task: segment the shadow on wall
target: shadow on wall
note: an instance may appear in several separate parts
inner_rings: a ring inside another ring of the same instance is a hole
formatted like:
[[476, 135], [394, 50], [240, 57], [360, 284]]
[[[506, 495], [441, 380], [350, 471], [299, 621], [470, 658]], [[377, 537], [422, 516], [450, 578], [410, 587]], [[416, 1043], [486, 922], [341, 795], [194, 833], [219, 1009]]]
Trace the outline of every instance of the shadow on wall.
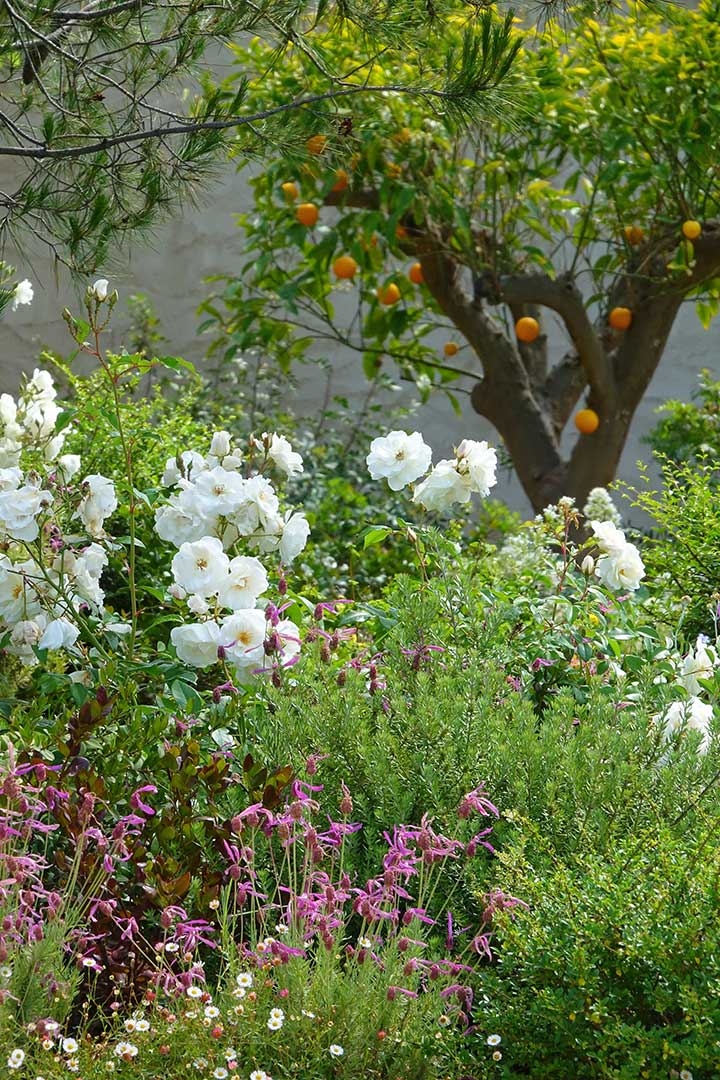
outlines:
[[[120, 292], [121, 301], [108, 342], [113, 348], [121, 346], [128, 320], [121, 300], [135, 291], [146, 294], [160, 320], [170, 351], [199, 364], [206, 344], [197, 334], [197, 306], [211, 289], [203, 283], [206, 276], [230, 272], [242, 264], [242, 241], [232, 216], [252, 206], [244, 175], [229, 171], [211, 192], [212, 202], [193, 210], [186, 208], [156, 232], [154, 238], [117, 257], [103, 272]], [[61, 314], [64, 307], [79, 310], [84, 284], [72, 282], [63, 267], [56, 271], [52, 258], [37, 245], [19, 252], [8, 250], [5, 257], [16, 267], [20, 278], [29, 277], [36, 285], [33, 306], [20, 308], [0, 322], [0, 392], [15, 392], [21, 372], [31, 371], [43, 346], [67, 352], [71, 343]], [[688, 401], [697, 387], [699, 370], [709, 368], [720, 377], [720, 325], [704, 331], [689, 304], [676, 322], [667, 351], [638, 412], [621, 464], [620, 477], [631, 483], [637, 482], [636, 460], [647, 460], [650, 452], [640, 439], [656, 424], [655, 410], [670, 397]], [[417, 411], [413, 424], [433, 447], [436, 458], [447, 456], [462, 437], [483, 438], [494, 444], [497, 440], [493, 427], [474, 413], [463, 396], [464, 413], [460, 418], [440, 393]], [[333, 357], [333, 391], [360, 407], [368, 388], [356, 355], [339, 349]], [[313, 416], [324, 391], [324, 376], [306, 368], [294, 403], [299, 416]], [[530, 507], [520, 485], [510, 471], [502, 471], [494, 494], [522, 513], [530, 514]], [[401, 387], [397, 401], [404, 404], [413, 400], [411, 391]], [[629, 510], [622, 516], [641, 526], [645, 519]], [[550, 318], [548, 332], [559, 336], [561, 327]]]

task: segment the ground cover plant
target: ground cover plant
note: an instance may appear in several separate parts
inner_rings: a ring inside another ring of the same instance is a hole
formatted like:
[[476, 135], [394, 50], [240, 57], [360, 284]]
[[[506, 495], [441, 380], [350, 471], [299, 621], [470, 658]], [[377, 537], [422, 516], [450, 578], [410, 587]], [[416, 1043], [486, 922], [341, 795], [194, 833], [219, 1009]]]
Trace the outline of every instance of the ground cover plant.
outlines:
[[[310, 524], [294, 483], [312, 463], [269, 424], [249, 433], [237, 403], [214, 425], [196, 375], [179, 358], [104, 351], [103, 336], [117, 299], [107, 280], [88, 287], [85, 312], [66, 318], [78, 354], [92, 357], [97, 370], [80, 379], [72, 356], [30, 376], [15, 395], [0, 397], [0, 605], [2, 661], [0, 804], [0, 1066], [12, 1075], [58, 1080], [67, 1076], [330, 1078], [659, 1077], [710, 1080], [718, 1057], [717, 833], [720, 826], [716, 598], [698, 582], [696, 595], [711, 619], [710, 634], [689, 633], [683, 598], [647, 570], [643, 540], [629, 532], [608, 492], [597, 488], [580, 507], [565, 497], [495, 543], [467, 527], [495, 485], [498, 455], [487, 443], [466, 439], [440, 460], [419, 432], [396, 429], [366, 439], [362, 457], [378, 497], [367, 520], [351, 519], [326, 498], [322, 561], [336, 521], [335, 560], [371, 558], [386, 580], [367, 578], [354, 598], [335, 588], [328, 566], [316, 576]], [[134, 398], [137, 380], [168, 371], [185, 395], [175, 408]]]

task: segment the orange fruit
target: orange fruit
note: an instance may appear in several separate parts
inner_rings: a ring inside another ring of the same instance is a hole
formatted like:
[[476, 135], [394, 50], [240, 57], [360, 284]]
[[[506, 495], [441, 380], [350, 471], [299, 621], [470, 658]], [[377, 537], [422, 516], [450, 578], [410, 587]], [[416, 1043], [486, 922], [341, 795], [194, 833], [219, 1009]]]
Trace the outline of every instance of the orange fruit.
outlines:
[[317, 206], [313, 203], [301, 203], [296, 210], [296, 218], [301, 224], [307, 227], [311, 227], [315, 225], [319, 218], [319, 211]]
[[349, 174], [343, 169], [341, 168], [336, 170], [335, 177], [336, 179], [334, 184], [331, 189], [332, 192], [341, 192], [347, 189], [349, 182]]
[[444, 344], [443, 349], [444, 355], [447, 357], [452, 357], [456, 355], [459, 351], [459, 346], [454, 342], [451, 341]]
[[420, 285], [424, 283], [424, 277], [422, 267], [420, 261], [412, 264], [408, 272], [408, 278], [413, 284]]
[[281, 185], [281, 189], [286, 200], [286, 201], [291, 202], [296, 200], [299, 194], [299, 190], [297, 184], [293, 182], [286, 182]]
[[644, 232], [642, 228], [636, 225], [629, 225], [624, 227], [624, 235], [627, 242], [631, 245], [635, 246], [641, 243], [644, 238]]
[[701, 223], [695, 220], [686, 220], [682, 226], [682, 232], [685, 238], [692, 241], [698, 238], [702, 232], [702, 227]]
[[306, 143], [306, 147], [309, 153], [315, 155], [321, 155], [324, 151], [327, 144], [327, 139], [324, 135], [316, 134], [308, 139]]
[[600, 421], [598, 414], [592, 409], [586, 408], [580, 410], [575, 414], [574, 421], [576, 427], [580, 433], [588, 435], [592, 434], [598, 429]]
[[515, 327], [516, 335], [521, 342], [530, 343], [536, 340], [540, 332], [540, 327], [538, 321], [532, 317], [523, 317], [516, 321]]
[[402, 225], [396, 225], [395, 235], [397, 240], [400, 241], [406, 238], [408, 234], [406, 228]]
[[400, 299], [401, 295], [400, 290], [395, 283], [391, 283], [383, 288], [378, 289], [377, 294], [379, 302], [386, 306], [390, 306], [394, 304]]
[[355, 275], [359, 267], [357, 261], [351, 256], [346, 254], [340, 256], [333, 262], [332, 267], [333, 272], [338, 279], [342, 279], [351, 280]]
[[610, 325], [613, 329], [621, 331], [627, 330], [630, 326], [632, 321], [632, 312], [629, 308], [623, 307], [615, 307], [610, 311], [608, 319]]

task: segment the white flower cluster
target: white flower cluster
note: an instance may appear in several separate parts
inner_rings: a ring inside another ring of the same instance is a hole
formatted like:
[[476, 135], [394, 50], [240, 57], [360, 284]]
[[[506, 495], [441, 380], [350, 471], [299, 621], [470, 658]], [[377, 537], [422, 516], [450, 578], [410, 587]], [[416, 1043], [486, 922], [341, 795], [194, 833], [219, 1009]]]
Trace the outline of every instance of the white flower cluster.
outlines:
[[[455, 450], [455, 459], [444, 459], [438, 462], [415, 488], [412, 500], [427, 509], [441, 512], [446, 511], [455, 503], [466, 504], [474, 492], [486, 498], [496, 481], [497, 454], [485, 441], [463, 440]], [[431, 467], [432, 451], [418, 432], [410, 434], [403, 431], [392, 431], [388, 435], [373, 440], [366, 461], [372, 479], [386, 478], [391, 490], [398, 491], [417, 480]]]
[[[280, 511], [279, 500], [270, 480], [259, 472], [246, 478], [240, 471], [245, 463], [242, 456], [232, 448], [228, 432], [215, 432], [209, 454], [205, 456], [191, 449], [167, 461], [162, 483], [177, 490], [156, 512], [155, 528], [159, 536], [177, 547], [211, 537], [218, 538], [226, 552], [241, 538], [251, 547], [261, 552], [278, 551], [283, 565], [289, 565], [304, 548], [310, 531], [308, 522], [303, 514], [289, 511], [283, 515]], [[256, 442], [256, 447], [265, 450], [265, 460], [288, 476], [302, 471], [302, 460], [284, 437], [271, 434]]]
[[698, 748], [700, 752], [706, 751], [710, 741], [710, 730], [714, 713], [711, 705], [702, 701], [700, 694], [704, 691], [699, 681], [712, 679], [716, 668], [720, 665], [720, 655], [716, 646], [712, 645], [704, 635], [699, 635], [695, 644], [679, 662], [678, 682], [688, 694], [687, 700], [673, 702], [661, 716], [654, 718], [662, 728], [667, 741], [679, 732], [684, 733], [691, 730], [701, 732], [701, 740]]
[[645, 574], [645, 569], [637, 547], [626, 540], [624, 533], [609, 521], [591, 521], [591, 526], [601, 553], [595, 566], [595, 573], [605, 586], [612, 589], [634, 591], [638, 589]]
[[[279, 499], [270, 480], [259, 472], [245, 477], [241, 471], [246, 461], [232, 445], [229, 433], [222, 431], [214, 433], [208, 455], [189, 450], [167, 461], [162, 481], [177, 490], [156, 512], [155, 527], [158, 534], [179, 548], [172, 562], [173, 583], [169, 591], [175, 599], [187, 601], [188, 610], [201, 620], [173, 628], [170, 638], [181, 661], [197, 668], [210, 667], [222, 659], [232, 666], [234, 679], [246, 683], [258, 672], [294, 663], [300, 651], [300, 634], [297, 626], [270, 604], [265, 611], [255, 606], [268, 588], [268, 574], [258, 558], [241, 553], [232, 558], [226, 553], [240, 541], [262, 553], [277, 551], [282, 565], [289, 565], [305, 547], [310, 527], [302, 512], [281, 512]], [[260, 455], [262, 464], [273, 467], [289, 478], [303, 471], [302, 459], [283, 436], [267, 433], [252, 442], [251, 453]]]
[[46, 461], [53, 461], [63, 447], [66, 432], [56, 433], [56, 422], [61, 409], [56, 400], [57, 394], [52, 377], [48, 371], [35, 369], [32, 377], [24, 386], [17, 401], [7, 393], [0, 394], [0, 468], [10, 468], [18, 466], [22, 449], [28, 445], [41, 450]]
[[[61, 411], [51, 374], [37, 369], [22, 391], [17, 402], [8, 393], [0, 396], [0, 509], [0, 540], [8, 553], [0, 556], [0, 632], [7, 634], [5, 648], [28, 665], [37, 663], [35, 649], [72, 649], [80, 633], [74, 617], [81, 609], [101, 616], [105, 597], [99, 581], [108, 559], [105, 549], [93, 540], [104, 538], [104, 521], [118, 506], [112, 481], [96, 473], [73, 485], [72, 480], [82, 469], [79, 456], [66, 453], [55, 460], [64, 442], [65, 433], [56, 434], [56, 422]], [[24, 472], [20, 465], [21, 453], [27, 448], [43, 450], [45, 476], [34, 469]], [[78, 520], [84, 528], [79, 535], [63, 537], [55, 516], [60, 509], [69, 520]], [[27, 549], [30, 544], [38, 544], [37, 558]]]
[[594, 487], [589, 493], [582, 512], [588, 521], [609, 522], [617, 528], [621, 527], [622, 517], [605, 487]]

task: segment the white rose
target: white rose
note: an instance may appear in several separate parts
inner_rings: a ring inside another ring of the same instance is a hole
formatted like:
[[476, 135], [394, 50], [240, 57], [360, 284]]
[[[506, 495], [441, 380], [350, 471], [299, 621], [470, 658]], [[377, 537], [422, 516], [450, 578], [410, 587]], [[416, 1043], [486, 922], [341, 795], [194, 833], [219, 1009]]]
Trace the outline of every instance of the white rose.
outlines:
[[264, 612], [258, 609], [246, 609], [235, 613], [223, 621], [220, 633], [221, 643], [227, 657], [241, 676], [249, 674], [251, 669], [260, 666], [263, 661], [264, 652], [263, 647], [267, 626]]
[[213, 434], [210, 447], [210, 453], [216, 458], [221, 459], [230, 454], [231, 439], [230, 432], [224, 431], [217, 431]]
[[42, 611], [34, 583], [36, 579], [40, 579], [40, 571], [33, 560], [13, 564], [5, 555], [0, 560], [0, 616], [9, 627], [24, 618], [34, 618]]
[[391, 490], [398, 491], [417, 479], [431, 466], [432, 450], [423, 440], [422, 435], [417, 432], [410, 434], [403, 431], [392, 431], [386, 436], [377, 438], [372, 441], [366, 463], [372, 479], [386, 478]]
[[484, 497], [488, 496], [492, 487], [496, 485], [497, 452], [484, 441], [463, 440], [456, 450], [457, 465], [458, 471], [462, 474], [466, 472], [469, 474], [471, 490]]
[[176, 650], [178, 657], [181, 661], [194, 667], [202, 668], [211, 666], [218, 661], [218, 648], [221, 644], [221, 629], [215, 621], [207, 621], [202, 623], [189, 624], [174, 628], [171, 632], [171, 641]]
[[79, 636], [79, 628], [75, 626], [66, 618], [61, 617], [48, 623], [38, 643], [38, 647], [42, 649], [53, 650], [72, 647]]
[[[246, 487], [248, 482], [236, 472], [227, 470], [218, 465], [201, 473], [197, 478], [192, 489], [192, 503], [201, 514], [215, 520], [220, 516], [231, 518], [247, 499]], [[191, 496], [184, 493], [186, 500]]]
[[24, 395], [29, 395], [44, 400], [54, 400], [57, 396], [57, 392], [52, 374], [45, 369], [41, 369], [35, 368], [32, 376], [25, 388]]
[[109, 479], [99, 474], [92, 474], [85, 477], [82, 483], [85, 494], [78, 507], [75, 516], [80, 518], [91, 536], [102, 536], [104, 520], [115, 511], [118, 505], [113, 482]]
[[34, 665], [38, 662], [33, 650], [39, 643], [44, 631], [47, 621], [45, 614], [38, 614], [35, 619], [22, 621], [16, 624], [12, 631], [8, 651], [17, 656], [27, 665]]
[[425, 480], [416, 487], [412, 501], [420, 504], [428, 510], [445, 511], [455, 502], [464, 503], [470, 500], [471, 494], [470, 479], [468, 474], [460, 475], [455, 467], [457, 463], [447, 460], [441, 460], [433, 469]]
[[688, 730], [697, 730], [703, 735], [699, 747], [699, 751], [703, 752], [707, 750], [710, 739], [710, 727], [713, 716], [713, 709], [711, 705], [703, 703], [698, 697], [693, 696], [687, 702], [677, 701], [673, 702], [663, 714], [655, 719], [663, 728], [666, 741], [671, 739], [677, 732], [684, 732]]
[[7, 393], [3, 393], [0, 397], [0, 421], [4, 425], [12, 425], [16, 423], [17, 411], [17, 406], [13, 397]]
[[24, 279], [17, 284], [13, 293], [12, 306], [13, 312], [21, 305], [28, 305], [32, 303], [34, 292], [32, 282], [28, 279]]
[[229, 558], [224, 552], [221, 541], [214, 537], [205, 537], [197, 541], [182, 544], [171, 565], [175, 581], [189, 593], [204, 597], [215, 595], [224, 584], [228, 576]]
[[286, 666], [300, 653], [301, 646], [300, 637], [300, 632], [296, 624], [290, 620], [281, 620], [273, 631], [279, 636], [281, 644], [281, 663]]
[[232, 611], [237, 611], [241, 609], [254, 608], [257, 600], [268, 589], [268, 578], [264, 567], [258, 559], [250, 556], [239, 556], [232, 559], [229, 565], [229, 576], [223, 584], [219, 592], [219, 601], [222, 606]]
[[67, 483], [70, 480], [78, 473], [81, 467], [81, 459], [79, 455], [73, 454], [65, 454], [60, 457], [56, 464], [56, 468], [63, 481]]
[[161, 483], [165, 486], [174, 486], [182, 479], [194, 480], [197, 476], [207, 468], [205, 460], [197, 451], [189, 450], [179, 455], [181, 467], [176, 456], [167, 459]]
[[96, 280], [91, 288], [91, 291], [97, 301], [102, 302], [106, 300], [108, 293], [109, 283], [108, 279], [100, 279]]
[[600, 556], [597, 562], [596, 575], [606, 586], [613, 589], [634, 591], [638, 589], [641, 581], [645, 574], [645, 568], [637, 548], [632, 544], [626, 543], [621, 549]]
[[11, 538], [19, 540], [32, 541], [39, 536], [39, 527], [36, 517], [46, 507], [52, 503], [53, 499], [49, 492], [44, 491], [33, 485], [27, 485], [16, 490], [0, 492], [0, 527], [4, 529]]
[[222, 460], [221, 464], [223, 468], [229, 471], [238, 471], [243, 465], [243, 459], [238, 453], [227, 454]]
[[187, 600], [187, 605], [190, 612], [195, 615], [201, 616], [207, 614], [209, 610], [209, 606], [206, 599], [198, 595], [191, 595]]
[[285, 437], [272, 432], [271, 436], [264, 432], [261, 438], [265, 441], [270, 440], [268, 455], [269, 460], [289, 477], [303, 472], [303, 460], [300, 454], [292, 450], [292, 445]]
[[184, 543], [199, 540], [208, 533], [208, 522], [201, 515], [189, 512], [173, 503], [157, 508], [155, 516], [155, 530], [160, 538], [172, 544], [178, 548]]
[[0, 492], [13, 491], [18, 489], [23, 479], [23, 473], [18, 467], [10, 467], [8, 468], [0, 468]]
[[279, 545], [280, 558], [283, 564], [290, 565], [293, 561], [305, 548], [310, 531], [309, 523], [302, 513], [291, 513], [285, 521]]
[[601, 550], [608, 554], [613, 554], [619, 552], [625, 547], [627, 543], [624, 532], [618, 528], [610, 521], [596, 521], [592, 520], [590, 524]]
[[702, 635], [697, 638], [695, 648], [690, 650], [681, 662], [679, 680], [690, 695], [696, 695], [700, 693], [701, 689], [698, 679], [712, 679], [715, 669], [720, 661], [716, 649], [708, 645], [707, 641]]

